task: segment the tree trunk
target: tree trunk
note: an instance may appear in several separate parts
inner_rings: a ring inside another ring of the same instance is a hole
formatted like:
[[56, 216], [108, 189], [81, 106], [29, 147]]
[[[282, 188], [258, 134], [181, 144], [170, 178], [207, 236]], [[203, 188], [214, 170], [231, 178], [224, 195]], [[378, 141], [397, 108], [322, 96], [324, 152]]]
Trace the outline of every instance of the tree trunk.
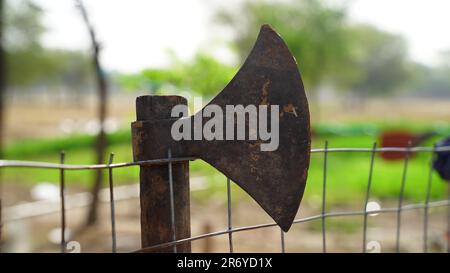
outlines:
[[[96, 145], [96, 163], [100, 164], [104, 163], [105, 157], [105, 152], [107, 144], [107, 138], [104, 130], [104, 126], [107, 110], [107, 84], [105, 76], [100, 64], [100, 46], [96, 38], [95, 32], [91, 24], [86, 10], [81, 0], [75, 0], [81, 12], [84, 21], [90, 35], [93, 51], [93, 63], [96, 75], [98, 94], [98, 115], [99, 127], [100, 129], [97, 136]], [[103, 175], [103, 169], [96, 170], [92, 191], [92, 201], [86, 221], [87, 226], [94, 224], [97, 219], [97, 209], [99, 200], [99, 192], [101, 187]]]

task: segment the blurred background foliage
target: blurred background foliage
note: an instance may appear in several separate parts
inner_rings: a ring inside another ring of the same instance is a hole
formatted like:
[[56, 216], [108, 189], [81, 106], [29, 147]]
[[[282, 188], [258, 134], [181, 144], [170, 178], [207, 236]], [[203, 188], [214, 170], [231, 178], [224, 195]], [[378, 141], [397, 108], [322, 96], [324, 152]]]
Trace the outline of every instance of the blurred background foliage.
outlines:
[[[374, 26], [350, 21], [346, 5], [332, 5], [328, 2], [316, 0], [268, 1], [255, 1], [247, 0], [236, 6], [217, 9], [211, 23], [218, 27], [230, 29], [234, 38], [228, 45], [238, 57], [238, 62], [232, 65], [204, 52], [199, 52], [190, 60], [182, 61], [173, 53], [169, 53], [172, 61], [167, 68], [149, 68], [137, 73], [107, 72], [119, 88], [129, 91], [147, 91], [153, 93], [163, 93], [165, 88], [174, 87], [207, 96], [215, 94], [226, 85], [250, 51], [262, 24], [269, 23], [280, 33], [296, 58], [309, 96], [313, 99], [321, 88], [330, 87], [337, 92], [344, 92], [355, 97], [382, 96], [400, 92], [423, 95], [448, 96], [450, 87], [449, 72], [449, 53], [443, 53], [441, 65], [433, 66], [420, 65], [409, 58], [407, 44], [402, 36], [378, 29]], [[42, 21], [43, 10], [32, 0], [6, 1], [4, 44], [7, 52], [8, 83], [10, 88], [23, 90], [38, 85], [52, 86], [57, 85], [73, 87], [77, 93], [89, 88], [92, 73], [89, 59], [84, 51], [55, 49], [42, 47], [39, 39], [46, 30]]]
[[43, 47], [41, 43], [41, 36], [45, 33], [46, 29], [42, 21], [44, 11], [35, 3], [29, 0], [20, 0], [18, 1], [5, 1], [4, 26], [5, 30], [4, 45], [6, 53], [7, 82], [10, 89], [26, 91], [30, 88], [43, 85], [49, 87], [57, 85], [63, 85], [73, 89], [78, 92], [82, 92], [82, 88], [92, 80], [92, 71], [90, 61], [86, 53], [82, 51], [55, 49]]
[[192, 92], [198, 95], [210, 96], [223, 88], [235, 74], [237, 69], [221, 62], [210, 55], [199, 53], [190, 61], [182, 61], [172, 54], [172, 65], [166, 69], [146, 69], [137, 74], [131, 75], [119, 75], [118, 78], [120, 84], [127, 90], [151, 90], [158, 94], [162, 93], [164, 88], [171, 86]]
[[[172, 31], [170, 24], [176, 25], [170, 45], [176, 47], [186, 41], [177, 36], [189, 27], [176, 17], [179, 6], [169, 7], [166, 21], [150, 26], [146, 24], [162, 1], [103, 1], [92, 14], [93, 28], [98, 35], [100, 64], [95, 69], [91, 44], [53, 48], [44, 42], [45, 35], [57, 33], [49, 30], [44, 2], [50, 0], [0, 0], [0, 149], [1, 159], [60, 163], [60, 151], [64, 150], [66, 164], [93, 164], [107, 160], [108, 153], [114, 153], [114, 163], [133, 161], [131, 145], [130, 122], [135, 120], [135, 98], [140, 95], [183, 95], [192, 104], [194, 96], [202, 96], [205, 104], [230, 81], [250, 52], [262, 24], [270, 24], [283, 38], [297, 60], [310, 104], [312, 123], [312, 149], [323, 148], [326, 141], [330, 148], [371, 147], [375, 141], [380, 144], [383, 133], [395, 131], [407, 132], [416, 136], [429, 132], [435, 135], [419, 145], [430, 146], [450, 134], [450, 48], [440, 54], [438, 64], [417, 63], [408, 52], [410, 45], [405, 37], [370, 24], [357, 22], [350, 15], [351, 1], [309, 0], [250, 0], [201, 2], [212, 15], [207, 19], [209, 41], [187, 59], [168, 48], [168, 65], [160, 66], [144, 52], [138, 56], [128, 53], [148, 35], [156, 43], [160, 42], [155, 30]], [[344, 207], [363, 208], [370, 166], [370, 153], [340, 153], [329, 153], [327, 160], [327, 211], [340, 210]], [[4, 209], [30, 201], [59, 200], [60, 171], [36, 168], [1, 168], [0, 198]], [[189, 163], [193, 217], [210, 218], [213, 225], [220, 225], [226, 211], [226, 177], [204, 161], [196, 160]], [[430, 172], [431, 152], [412, 154], [406, 174], [405, 199], [409, 202], [424, 202], [428, 179], [433, 181], [430, 193], [431, 201], [445, 199], [449, 186], [434, 172]], [[387, 160], [376, 154], [370, 198], [386, 208], [397, 204], [404, 172], [404, 160]], [[303, 216], [321, 209], [324, 173], [324, 154], [313, 152], [301, 212]], [[138, 57], [148, 59], [149, 67], [131, 73], [105, 69], [102, 42], [116, 41], [123, 38], [127, 43], [116, 59], [139, 63]], [[90, 170], [65, 171], [67, 194], [90, 191], [94, 193], [106, 186], [107, 174]], [[127, 209], [117, 214], [122, 232], [119, 242], [129, 241], [133, 236], [128, 225], [138, 227], [140, 207], [121, 202]], [[28, 228], [11, 225], [8, 230], [17, 232], [15, 239], [29, 242], [29, 234], [36, 229], [38, 240], [48, 244], [46, 233], [39, 229], [44, 222], [34, 217]], [[114, 169], [114, 186], [139, 182], [139, 166]], [[339, 239], [351, 243], [360, 241], [360, 221], [344, 218], [327, 224], [332, 231], [335, 225], [339, 234], [346, 229], [358, 235], [356, 240]], [[86, 26], [72, 0], [65, 0], [62, 9], [76, 10], [76, 21], [70, 22], [60, 17], [55, 23], [69, 29], [78, 23], [84, 32], [69, 34], [75, 36], [86, 32]], [[258, 210], [245, 210], [238, 216], [239, 207], [233, 204], [233, 226], [251, 224]], [[250, 205], [249, 195], [232, 183], [232, 201]], [[221, 45], [230, 50], [229, 55], [214, 54], [214, 34], [226, 34], [219, 38]], [[106, 76], [105, 96], [98, 95], [98, 75]], [[107, 14], [107, 29], [98, 27], [99, 13]], [[301, 231], [301, 238], [319, 238], [320, 228], [316, 227], [315, 234]], [[139, 34], [131, 40], [122, 32], [115, 33], [117, 27]], [[135, 7], [150, 2], [150, 9], [139, 15]], [[105, 151], [96, 137], [106, 132], [107, 144]], [[70, 211], [70, 228], [80, 219]], [[91, 238], [101, 239], [110, 234], [108, 230]], [[141, 25], [128, 30], [127, 20]], [[89, 239], [96, 251], [102, 243]], [[140, 228], [134, 234], [140, 245]], [[2, 78], [6, 71], [6, 89]], [[190, 30], [189, 36], [202, 29]], [[52, 225], [59, 228], [59, 218]], [[201, 1], [188, 1], [193, 6]], [[190, 10], [182, 10], [192, 18]], [[3, 68], [3, 47], [6, 61]], [[278, 245], [279, 229], [275, 237]], [[109, 240], [105, 249], [110, 249]]]
[[[438, 133], [432, 142], [450, 133], [448, 119], [444, 121], [417, 115], [410, 117], [415, 111], [411, 105], [404, 115], [395, 120], [386, 119], [386, 107], [373, 110], [376, 114], [375, 118], [363, 112], [366, 101], [381, 97], [381, 106], [391, 101], [396, 108], [395, 98], [426, 97], [438, 100], [450, 97], [450, 51], [443, 52], [437, 65], [428, 65], [416, 62], [408, 55], [408, 44], [404, 37], [378, 28], [372, 25], [355, 22], [349, 19], [348, 4], [330, 4], [330, 1], [316, 0], [256, 1], [244, 0], [238, 4], [217, 8], [209, 23], [215, 27], [228, 30], [233, 35], [226, 45], [236, 57], [236, 62], [217, 57], [201, 49], [191, 59], [185, 60], [168, 50], [171, 62], [165, 67], [150, 67], [134, 73], [125, 73], [121, 71], [104, 71], [108, 77], [113, 106], [109, 115], [121, 120], [120, 125], [108, 132], [108, 151], [116, 152], [116, 161], [131, 161], [129, 122], [134, 119], [134, 97], [143, 94], [179, 94], [183, 91], [205, 97], [204, 101], [218, 93], [231, 79], [250, 51], [262, 24], [268, 23], [283, 37], [296, 59], [305, 84], [305, 88], [312, 105], [313, 129], [313, 147], [323, 147], [324, 140], [329, 140], [332, 147], [370, 147], [384, 130], [409, 130], [415, 132], [432, 131]], [[58, 161], [58, 150], [64, 149], [70, 152], [68, 163], [91, 163], [95, 157], [92, 148], [95, 142], [92, 136], [98, 126], [95, 122], [96, 114], [83, 103], [74, 103], [74, 96], [82, 101], [89, 96], [95, 96], [94, 74], [90, 52], [83, 50], [72, 50], [48, 48], [42, 45], [42, 36], [47, 30], [43, 21], [44, 10], [34, 1], [30, 0], [5, 1], [4, 24], [4, 43], [7, 60], [7, 97], [18, 97], [19, 101], [27, 103], [26, 107], [17, 107], [18, 116], [10, 123], [18, 129], [6, 139], [5, 157], [11, 159]], [[346, 170], [331, 169], [330, 176], [347, 182], [347, 190], [361, 193], [361, 181], [367, 178], [367, 170], [359, 165], [367, 164], [367, 158], [351, 158], [344, 155], [337, 155], [336, 162], [347, 162]], [[400, 171], [402, 163], [384, 163], [379, 172], [383, 185], [392, 188], [386, 193], [395, 195], [399, 178], [390, 173]], [[34, 171], [20, 173], [8, 170], [6, 174], [13, 181], [17, 180], [38, 182], [50, 174], [46, 171]], [[37, 113], [30, 106], [37, 101], [25, 99], [34, 94], [40, 94], [43, 90], [50, 94], [50, 103], [45, 110]], [[213, 177], [214, 170], [205, 163], [192, 163], [193, 173], [208, 174], [212, 183], [224, 177]], [[324, 90], [333, 92], [332, 105], [327, 104], [328, 119], [319, 119], [319, 105], [326, 105], [321, 99]], [[127, 183], [137, 180], [137, 170], [122, 169], [118, 174], [118, 180]], [[56, 129], [64, 133], [56, 138], [42, 139], [49, 127], [43, 128], [44, 120], [49, 120]], [[421, 156], [414, 159], [417, 168], [414, 172], [427, 174], [429, 157]], [[316, 156], [309, 176], [320, 181], [321, 171], [320, 158]], [[54, 90], [64, 90], [66, 104], [58, 110]], [[411, 188], [408, 194], [417, 198], [421, 196], [423, 188]], [[74, 175], [72, 180], [84, 183], [89, 179], [82, 175]], [[321, 189], [316, 183], [311, 186], [316, 193]], [[13, 111], [17, 105], [10, 103], [7, 111]], [[430, 106], [429, 111], [439, 111], [438, 107]], [[55, 172], [49, 180], [58, 180]], [[352, 176], [347, 175], [347, 169], [352, 169]], [[58, 117], [66, 112], [69, 118]], [[341, 103], [345, 105], [340, 108], [332, 108]], [[346, 201], [347, 195], [340, 195]], [[434, 190], [440, 191], [441, 185]], [[413, 118], [422, 118], [420, 122]]]
[[[235, 36], [229, 47], [235, 50], [241, 64], [250, 51], [262, 24], [269, 23], [283, 37], [297, 60], [309, 96], [313, 99], [320, 88], [324, 86], [332, 86], [335, 91], [343, 92], [360, 98], [391, 95], [397, 92], [407, 92], [411, 94], [442, 96], [449, 96], [450, 83], [448, 79], [449, 68], [448, 63], [433, 67], [417, 63], [410, 59], [406, 41], [402, 36], [381, 30], [372, 25], [350, 22], [346, 6], [334, 6], [319, 0], [303, 0], [299, 1], [245, 1], [237, 8], [219, 10], [212, 21], [219, 26], [231, 29]], [[189, 62], [174, 61], [169, 68], [145, 70], [137, 74], [119, 76], [120, 82], [129, 90], [144, 88], [158, 91], [166, 83], [191, 90], [203, 95], [214, 94], [226, 84], [237, 69], [238, 64], [231, 67], [210, 56], [199, 54]]]

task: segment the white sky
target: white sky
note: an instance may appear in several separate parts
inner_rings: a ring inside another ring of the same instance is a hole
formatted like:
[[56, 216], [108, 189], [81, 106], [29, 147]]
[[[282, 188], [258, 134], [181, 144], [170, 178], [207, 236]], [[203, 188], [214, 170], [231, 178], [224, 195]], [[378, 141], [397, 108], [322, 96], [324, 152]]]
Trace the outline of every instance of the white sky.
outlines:
[[[200, 50], [207, 50], [231, 62], [232, 56], [225, 46], [225, 41], [230, 40], [230, 33], [224, 33], [211, 25], [211, 16], [215, 6], [220, 0], [113, 0], [86, 0], [84, 1], [103, 47], [102, 62], [107, 69], [128, 72], [136, 72], [143, 68], [165, 66], [169, 60], [166, 50], [171, 49], [182, 59], [188, 58]], [[408, 41], [412, 59], [429, 64], [436, 63], [439, 52], [450, 48], [450, 0], [350, 0], [350, 18], [355, 21], [372, 23], [382, 29], [403, 35]], [[72, 0], [37, 0], [46, 11], [43, 21], [49, 30], [43, 37], [46, 46], [74, 49], [89, 49], [89, 42], [86, 31]], [[224, 0], [227, 6], [235, 5], [243, 0]]]

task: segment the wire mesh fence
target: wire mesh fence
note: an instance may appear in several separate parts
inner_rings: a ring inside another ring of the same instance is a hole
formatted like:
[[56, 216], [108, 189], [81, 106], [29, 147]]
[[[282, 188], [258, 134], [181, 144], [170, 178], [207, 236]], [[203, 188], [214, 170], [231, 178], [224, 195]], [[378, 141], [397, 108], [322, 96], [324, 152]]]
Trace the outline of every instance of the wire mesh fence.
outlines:
[[[429, 208], [447, 207], [447, 236], [450, 235], [450, 191], [447, 192], [446, 199], [430, 201], [431, 190], [433, 181], [433, 157], [437, 153], [450, 151], [450, 146], [440, 147], [387, 147], [379, 148], [376, 143], [370, 148], [329, 148], [326, 141], [324, 148], [310, 150], [315, 154], [323, 154], [323, 176], [320, 214], [295, 219], [293, 225], [317, 221], [321, 221], [322, 252], [327, 252], [327, 219], [349, 216], [362, 217], [361, 252], [367, 252], [367, 238], [368, 216], [375, 214], [396, 214], [395, 252], [401, 252], [402, 220], [402, 213], [406, 211], [423, 210], [422, 239], [422, 249], [424, 253], [428, 252], [429, 226]], [[172, 241], [154, 245], [135, 250], [134, 252], [150, 252], [169, 247], [173, 248], [173, 252], [177, 252], [177, 245], [217, 236], [227, 235], [229, 252], [233, 254], [233, 234], [241, 232], [278, 226], [274, 222], [247, 226], [234, 227], [232, 221], [233, 210], [232, 209], [231, 180], [226, 178], [227, 228], [186, 238], [176, 238], [176, 216], [174, 208], [174, 201], [173, 186], [172, 165], [177, 162], [197, 160], [193, 157], [187, 157], [173, 158], [169, 149], [167, 158], [134, 162], [113, 163], [114, 156], [112, 153], [107, 164], [83, 165], [64, 164], [65, 154], [61, 152], [60, 163], [55, 163], [9, 160], [0, 160], [0, 168], [33, 168], [56, 169], [60, 171], [60, 194], [61, 236], [61, 253], [66, 251], [66, 215], [65, 186], [65, 171], [102, 169], [107, 171], [107, 176], [109, 188], [109, 194], [111, 229], [111, 252], [117, 252], [116, 224], [113, 169], [135, 166], [146, 166], [168, 164], [168, 171], [170, 195], [170, 204]], [[334, 193], [327, 191], [327, 178], [329, 166], [328, 158], [331, 153], [370, 153], [368, 178], [365, 182], [366, 187], [363, 207], [359, 210], [330, 212], [326, 204], [327, 196]], [[372, 183], [376, 154], [383, 152], [401, 152], [405, 153], [402, 170], [401, 184], [397, 206], [368, 210], [368, 204], [371, 197]], [[410, 160], [410, 155], [417, 152], [424, 153], [430, 153], [429, 171], [425, 187], [425, 196], [423, 202], [404, 205], [405, 195], [406, 177]], [[280, 229], [280, 252], [286, 252], [285, 232]], [[447, 239], [447, 252], [450, 247]]]

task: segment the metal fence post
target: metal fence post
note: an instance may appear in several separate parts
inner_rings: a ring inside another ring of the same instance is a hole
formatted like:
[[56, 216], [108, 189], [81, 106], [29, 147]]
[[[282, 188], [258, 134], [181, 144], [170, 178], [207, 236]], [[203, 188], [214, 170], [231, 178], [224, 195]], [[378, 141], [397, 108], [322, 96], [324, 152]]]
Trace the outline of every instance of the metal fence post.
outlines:
[[[140, 166], [140, 193], [141, 215], [141, 239], [142, 247], [148, 247], [154, 245], [173, 241], [170, 197], [169, 172], [169, 165]], [[189, 162], [172, 162], [172, 172], [176, 234], [176, 239], [190, 238], [190, 202], [189, 179]], [[186, 99], [178, 96], [142, 96], [137, 98], [136, 105], [137, 121], [155, 120], [170, 118], [172, 108], [176, 105], [181, 104], [187, 105]], [[172, 247], [168, 247], [155, 250], [155, 252], [174, 252], [183, 253], [192, 251], [190, 242], [178, 244], [176, 248]], [[154, 151], [162, 147], [135, 147], [148, 159], [156, 159], [152, 150]], [[133, 145], [139, 145], [139, 140], [138, 142], [133, 135]], [[177, 154], [173, 154], [172, 157], [177, 157]]]

